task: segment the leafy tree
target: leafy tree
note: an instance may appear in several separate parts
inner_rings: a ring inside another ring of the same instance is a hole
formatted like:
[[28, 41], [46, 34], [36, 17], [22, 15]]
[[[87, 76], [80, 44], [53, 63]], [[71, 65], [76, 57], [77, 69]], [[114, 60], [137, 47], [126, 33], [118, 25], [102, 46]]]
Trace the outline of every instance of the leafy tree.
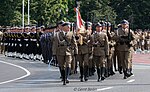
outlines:
[[118, 24], [122, 19], [126, 19], [129, 20], [132, 25], [132, 27], [133, 29], [138, 28], [144, 28], [142, 29], [149, 28], [150, 26], [149, 22], [150, 20], [150, 1], [148, 0], [111, 0], [111, 4], [110, 2], [111, 8], [112, 6], [115, 10], [117, 14], [117, 18], [116, 19], [118, 20], [116, 20]]
[[109, 5], [110, 1], [108, 0], [84, 0], [86, 1], [82, 1], [81, 4], [81, 10], [80, 8], [81, 12], [81, 16], [82, 15], [84, 20], [92, 21], [94, 22], [98, 22], [102, 20], [108, 21], [106, 20], [113, 22], [115, 20], [116, 16], [116, 14], [114, 10]]

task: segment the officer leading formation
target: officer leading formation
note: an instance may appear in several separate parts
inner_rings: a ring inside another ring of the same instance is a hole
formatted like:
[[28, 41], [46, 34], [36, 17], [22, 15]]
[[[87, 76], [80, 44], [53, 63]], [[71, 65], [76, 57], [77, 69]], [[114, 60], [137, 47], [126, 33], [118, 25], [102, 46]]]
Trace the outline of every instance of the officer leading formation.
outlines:
[[[31, 27], [25, 27], [25, 29], [20, 28], [16, 27], [3, 29], [0, 34], [1, 53], [5, 54], [6, 56], [11, 57], [36, 61], [37, 60], [43, 61], [44, 63], [53, 65], [58, 67], [59, 69], [61, 81], [63, 82], [63, 86], [69, 83], [69, 75], [76, 74], [79, 67], [79, 71], [80, 76], [79, 77], [81, 82], [85, 82], [89, 80], [89, 78], [95, 74], [97, 74], [97, 82], [102, 81], [106, 79], [106, 78], [115, 74], [115, 71], [118, 71], [121, 75], [123, 72], [123, 78], [125, 79], [133, 75], [132, 62], [132, 57], [134, 52], [138, 53], [139, 49], [141, 53], [147, 53], [150, 49], [150, 32], [132, 31], [130, 28], [130, 23], [126, 20], [122, 20], [117, 29], [114, 29], [110, 22], [106, 22], [102, 21], [97, 23], [86, 22], [83, 29], [77, 29], [73, 23], [61, 21], [57, 23], [57, 26], [45, 28], [44, 26], [38, 27], [35, 26]], [[147, 52], [143, 51], [147, 50]]]

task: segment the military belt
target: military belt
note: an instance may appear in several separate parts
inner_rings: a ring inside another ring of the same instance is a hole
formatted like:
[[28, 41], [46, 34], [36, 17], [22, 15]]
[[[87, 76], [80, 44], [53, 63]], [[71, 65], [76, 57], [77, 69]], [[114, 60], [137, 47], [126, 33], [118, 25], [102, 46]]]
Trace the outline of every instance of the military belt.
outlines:
[[57, 45], [60, 46], [72, 46], [70, 45]]
[[127, 43], [125, 42], [121, 42], [118, 44], [123, 45], [127, 45]]
[[83, 45], [80, 44], [76, 44], [79, 46], [85, 46], [87, 44], [81, 44]]
[[93, 45], [93, 47], [104, 47], [104, 45]]

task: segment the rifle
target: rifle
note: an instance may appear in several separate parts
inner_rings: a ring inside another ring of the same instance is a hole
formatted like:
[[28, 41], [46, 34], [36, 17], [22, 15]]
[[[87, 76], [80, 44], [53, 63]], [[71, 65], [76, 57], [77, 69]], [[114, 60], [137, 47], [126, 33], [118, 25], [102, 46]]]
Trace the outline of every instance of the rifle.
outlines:
[[129, 23], [129, 27], [128, 38], [128, 44], [127, 42], [128, 47], [131, 47], [132, 45], [130, 43], [132, 39], [131, 34], [130, 25]]
[[110, 42], [111, 38], [109, 31], [109, 27], [108, 16], [107, 17], [107, 33], [108, 39]]

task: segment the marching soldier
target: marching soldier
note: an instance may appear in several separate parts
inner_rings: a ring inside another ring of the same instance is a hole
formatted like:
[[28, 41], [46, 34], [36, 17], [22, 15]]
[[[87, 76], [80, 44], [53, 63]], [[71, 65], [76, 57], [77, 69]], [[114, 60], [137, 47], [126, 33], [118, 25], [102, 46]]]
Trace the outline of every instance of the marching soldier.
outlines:
[[[80, 73], [80, 81], [83, 82], [83, 77], [86, 82], [88, 79], [89, 64], [89, 53], [91, 54], [93, 53], [91, 51], [89, 52], [90, 49], [89, 45], [91, 33], [87, 31], [91, 31], [92, 30], [87, 30], [83, 29], [85, 30], [80, 29], [79, 29], [77, 33], [76, 37], [78, 44], [78, 50], [77, 61], [79, 61]], [[88, 25], [91, 26], [91, 25], [92, 24]], [[82, 30], [83, 32], [80, 31]]]
[[111, 23], [107, 22], [107, 34], [109, 42], [109, 53], [107, 65], [108, 67], [108, 77], [110, 75], [114, 75], [115, 74], [113, 70], [113, 66], [114, 62], [113, 63], [114, 52], [115, 48], [114, 47], [116, 43], [113, 39], [113, 38], [115, 35], [115, 33], [110, 30], [112, 30], [111, 27], [112, 26]]
[[66, 85], [66, 83], [69, 83], [68, 77], [70, 72], [72, 58], [72, 54], [73, 52], [71, 51], [74, 51], [74, 54], [78, 54], [77, 45], [75, 38], [72, 31], [71, 33], [70, 30], [70, 24], [71, 23], [67, 22], [62, 25], [63, 26], [62, 29], [64, 29], [57, 34], [55, 43], [53, 44], [56, 44], [52, 46], [55, 46], [52, 48], [56, 50], [53, 50], [53, 55], [56, 55], [56, 51], [57, 49], [58, 59], [57, 57], [59, 65], [61, 68], [63, 83], [63, 85]]
[[[58, 60], [57, 61], [58, 55], [58, 50], [59, 52], [58, 48], [55, 48], [55, 41], [57, 41], [57, 35], [60, 34], [58, 33], [62, 31], [63, 26], [62, 25], [66, 22], [63, 21], [61, 21], [57, 23], [57, 30], [54, 30], [53, 35], [53, 41], [52, 42], [54, 46], [52, 46], [52, 52], [56, 52], [57, 53], [53, 53], [53, 57], [54, 57], [58, 64], [59, 65], [60, 64]], [[57, 67], [59, 67], [60, 75], [61, 75], [60, 78], [62, 78], [62, 71], [60, 66]]]
[[143, 31], [140, 36], [140, 41], [142, 53], [144, 53], [144, 49], [146, 48], [144, 48], [145, 42], [145, 36]]
[[0, 53], [3, 54], [4, 49], [3, 46], [4, 48], [3, 41], [3, 32], [0, 31]]
[[108, 58], [109, 53], [109, 49], [108, 38], [106, 33], [102, 32], [102, 25], [99, 23], [97, 23], [96, 26], [96, 31], [92, 36], [92, 42], [94, 47], [93, 52], [93, 59], [96, 64], [98, 79], [97, 81], [99, 82], [101, 77], [101, 80], [104, 80], [105, 79], [104, 75], [105, 71], [105, 60], [107, 56]]
[[[118, 69], [118, 71], [121, 75], [122, 73], [122, 62], [120, 58], [119, 48], [120, 50], [119, 46], [119, 42], [118, 44], [116, 41], [115, 49], [114, 53], [115, 51], [114, 56], [114, 62], [117, 61]], [[118, 24], [118, 27], [119, 28], [116, 30], [114, 31], [117, 36], [118, 34], [118, 29], [123, 27], [122, 26], [121, 24]]]
[[40, 38], [43, 33], [40, 27], [38, 27], [37, 30], [37, 53], [36, 58], [37, 60], [41, 60], [42, 48], [41, 50]]
[[43, 62], [47, 64], [51, 61], [52, 55], [51, 51], [52, 53], [51, 49], [52, 51], [52, 33], [49, 32], [49, 29], [45, 29], [43, 34], [41, 35], [40, 40], [42, 50], [42, 54], [44, 61]]
[[150, 42], [149, 44], [150, 38], [150, 33], [148, 32], [146, 32], [145, 39], [145, 48], [148, 52], [149, 50], [149, 46]]
[[[95, 62], [93, 60], [93, 48], [91, 42], [89, 45], [88, 43], [88, 47], [89, 59], [89, 76], [95, 75], [94, 74], [95, 70]], [[90, 40], [91, 40], [92, 32], [92, 23], [91, 22], [87, 22], [86, 24], [87, 28], [86, 26], [87, 31], [87, 35], [88, 35]]]
[[124, 74], [124, 79], [125, 79], [130, 76], [131, 76], [128, 72], [131, 63], [132, 49], [133, 51], [132, 45], [133, 47], [133, 41], [135, 38], [134, 39], [134, 34], [132, 30], [129, 29], [129, 22], [127, 20], [123, 20], [121, 23], [122, 27], [118, 29], [118, 32], [116, 38], [117, 38], [116, 42], [117, 40], [119, 51], [120, 61], [122, 61], [123, 72]]

